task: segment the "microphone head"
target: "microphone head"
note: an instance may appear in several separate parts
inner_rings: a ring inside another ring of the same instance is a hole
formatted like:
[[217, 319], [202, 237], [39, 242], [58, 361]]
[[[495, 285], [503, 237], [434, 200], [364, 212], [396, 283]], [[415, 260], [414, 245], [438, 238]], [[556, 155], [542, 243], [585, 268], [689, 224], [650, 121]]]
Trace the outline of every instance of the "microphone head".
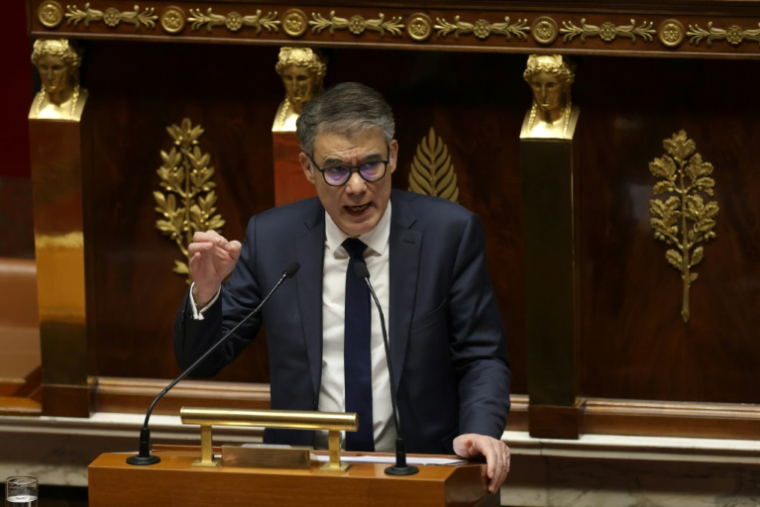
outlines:
[[366, 263], [362, 262], [354, 264], [354, 269], [356, 276], [362, 279], [368, 279], [370, 276]]
[[283, 273], [286, 277], [287, 278], [293, 277], [297, 272], [300, 268], [300, 263], [297, 261], [290, 261], [292, 262], [288, 263], [283, 272]]

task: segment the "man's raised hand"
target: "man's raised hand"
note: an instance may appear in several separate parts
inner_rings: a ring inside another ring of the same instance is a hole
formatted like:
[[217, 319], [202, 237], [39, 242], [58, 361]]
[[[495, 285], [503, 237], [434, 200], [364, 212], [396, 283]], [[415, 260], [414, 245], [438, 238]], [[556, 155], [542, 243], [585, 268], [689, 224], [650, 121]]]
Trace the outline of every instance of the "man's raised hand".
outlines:
[[188, 246], [189, 266], [190, 274], [194, 281], [193, 292], [193, 299], [198, 307], [203, 307], [215, 296], [222, 282], [233, 270], [239, 257], [242, 246], [240, 242], [236, 240], [229, 241], [213, 230], [203, 232], [195, 232], [192, 243]]

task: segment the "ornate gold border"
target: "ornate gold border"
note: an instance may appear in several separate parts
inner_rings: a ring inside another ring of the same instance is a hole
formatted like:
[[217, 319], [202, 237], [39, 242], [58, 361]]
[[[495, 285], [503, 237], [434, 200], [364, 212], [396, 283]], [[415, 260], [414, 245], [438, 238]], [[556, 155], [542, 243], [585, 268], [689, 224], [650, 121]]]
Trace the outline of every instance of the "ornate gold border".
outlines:
[[191, 30], [195, 31], [205, 26], [209, 32], [216, 26], [225, 26], [230, 32], [236, 32], [245, 27], [253, 28], [258, 35], [263, 28], [270, 32], [278, 32], [281, 23], [277, 18], [278, 12], [268, 12], [266, 16], [262, 16], [262, 11], [257, 9], [255, 15], [242, 15], [234, 10], [223, 15], [214, 13], [210, 6], [204, 14], [200, 9], [189, 9], [190, 15], [187, 21], [191, 23]]
[[[698, 46], [701, 41], [706, 39], [707, 46], [711, 46], [714, 40], [725, 40], [733, 46], [737, 46], [746, 40], [760, 42], [760, 29], [749, 30], [745, 30], [737, 25], [730, 25], [727, 29], [715, 28], [711, 20], [707, 25], [707, 29], [700, 28], [698, 24], [690, 25], [686, 35], [690, 37], [690, 44]], [[760, 28], [760, 23], [757, 24]]]
[[121, 23], [133, 24], [137, 30], [142, 26], [149, 28], [155, 28], [155, 24], [159, 17], [155, 15], [155, 7], [149, 7], [142, 10], [138, 5], [134, 5], [133, 11], [122, 12], [115, 8], [110, 7], [102, 11], [91, 8], [89, 2], [85, 4], [83, 9], [79, 9], [76, 5], [67, 5], [67, 12], [65, 16], [67, 24], [76, 26], [81, 22], [87, 28], [90, 23], [103, 21], [108, 27], [115, 28]]
[[572, 21], [563, 21], [560, 33], [564, 33], [563, 40], [566, 43], [571, 41], [578, 36], [583, 44], [587, 37], [599, 37], [604, 41], [608, 43], [612, 42], [619, 36], [631, 39], [632, 44], [636, 42], [636, 38], [640, 37], [647, 42], [651, 42], [656, 32], [652, 27], [654, 23], [645, 21], [637, 27], [635, 19], [631, 19], [631, 25], [618, 26], [608, 21], [603, 22], [600, 26], [586, 24], [586, 19], [582, 17], [580, 26], [576, 26]]
[[[37, 7], [37, 21], [48, 30], [60, 29], [63, 20], [81, 30], [89, 28], [90, 24], [102, 22], [114, 30], [124, 23], [139, 28], [153, 29], [158, 21], [166, 34], [175, 35], [184, 31], [188, 22], [192, 31], [197, 31], [204, 27], [210, 32], [219, 27], [235, 33], [251, 27], [248, 35], [259, 35], [265, 30], [270, 33], [284, 32], [289, 38], [301, 38], [309, 28], [313, 36], [345, 30], [358, 37], [372, 31], [382, 37], [387, 33], [394, 37], [402, 37], [406, 31], [406, 39], [414, 43], [430, 42], [434, 44], [453, 35], [453, 41], [459, 42], [460, 36], [471, 35], [482, 41], [501, 34], [510, 42], [513, 37], [526, 42], [529, 34], [538, 46], [554, 46], [561, 34], [564, 45], [579, 40], [582, 45], [589, 38], [598, 38], [609, 45], [619, 38], [629, 39], [633, 45], [638, 39], [648, 43], [657, 38], [663, 47], [672, 49], [681, 46], [687, 36], [691, 46], [700, 46], [703, 40], [709, 48], [714, 41], [724, 41], [735, 47], [746, 41], [760, 42], [760, 22], [757, 28], [745, 28], [735, 23], [721, 29], [710, 20], [706, 26], [673, 18], [663, 20], [655, 30], [654, 21], [630, 19], [630, 24], [620, 25], [607, 19], [598, 24], [588, 24], [583, 16], [578, 23], [571, 19], [540, 15], [531, 20], [505, 16], [501, 22], [480, 18], [465, 21], [466, 12], [448, 17], [440, 16], [433, 18], [424, 12], [387, 14], [381, 12], [371, 19], [357, 13], [347, 17], [339, 17], [336, 10], [330, 10], [328, 14], [312, 10], [309, 17], [301, 8], [290, 8], [281, 16], [275, 11], [247, 14], [242, 10], [252, 8], [247, 4], [240, 4], [240, 12], [234, 11], [219, 13], [213, 11], [218, 6], [190, 9], [188, 16], [177, 6], [158, 7], [163, 9], [160, 19], [155, 13], [157, 8], [134, 5], [132, 11], [110, 6], [102, 10], [92, 8], [89, 1], [80, 9], [76, 4], [66, 5], [65, 10], [57, 0], [42, 0]], [[110, 0], [113, 6], [126, 4], [125, 0]], [[708, 48], [702, 48], [700, 52], [708, 53]]]
[[484, 19], [479, 19], [472, 23], [461, 21], [460, 15], [456, 15], [453, 19], [453, 23], [449, 23], [445, 18], [436, 18], [436, 23], [434, 27], [437, 31], [438, 38], [443, 38], [452, 33], [454, 34], [454, 39], [458, 40], [460, 35], [469, 34], [474, 34], [478, 39], [485, 40], [493, 34], [504, 35], [507, 40], [511, 40], [512, 35], [515, 35], [519, 40], [527, 40], [527, 32], [532, 29], [527, 25], [528, 19], [518, 19], [516, 23], [511, 23], [510, 16], [505, 16], [504, 22], [492, 23]]
[[328, 19], [317, 13], [312, 13], [312, 19], [309, 23], [313, 34], [319, 34], [327, 28], [332, 35], [337, 30], [343, 30], [347, 29], [353, 34], [357, 36], [362, 35], [366, 30], [377, 31], [382, 38], [386, 31], [393, 36], [400, 36], [405, 27], [402, 21], [402, 16], [394, 16], [386, 21], [384, 13], [379, 13], [378, 19], [366, 19], [359, 15], [355, 15], [350, 18], [342, 18], [335, 15], [337, 11], [331, 10]]

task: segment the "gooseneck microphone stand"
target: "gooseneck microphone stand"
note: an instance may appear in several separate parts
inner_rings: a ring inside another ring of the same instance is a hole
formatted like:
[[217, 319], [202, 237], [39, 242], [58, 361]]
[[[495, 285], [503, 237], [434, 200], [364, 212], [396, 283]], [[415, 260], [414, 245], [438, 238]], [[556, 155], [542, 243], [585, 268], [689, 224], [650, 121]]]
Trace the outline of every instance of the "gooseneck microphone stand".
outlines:
[[279, 280], [257, 307], [253, 310], [232, 329], [227, 333], [210, 348], [198, 359], [164, 389], [158, 394], [151, 404], [146, 414], [144, 424], [140, 432], [139, 451], [137, 455], [127, 458], [127, 463], [131, 465], [143, 466], [155, 464], [160, 462], [160, 457], [150, 454], [150, 432], [148, 424], [152, 412], [159, 400], [190, 373], [201, 363], [244, 323], [250, 318], [261, 310], [270, 297], [286, 279], [294, 276], [300, 267], [299, 262], [291, 261], [286, 267]]
[[378, 298], [369, 280], [369, 272], [365, 263], [358, 263], [354, 265], [355, 275], [364, 280], [368, 287], [379, 313], [386, 357], [386, 361], [390, 380], [393, 416], [397, 437], [395, 445], [396, 457], [396, 464], [385, 469], [385, 474], [390, 475], [401, 476], [418, 474], [419, 470], [417, 467], [407, 465], [406, 458], [406, 446], [401, 434], [399, 417], [396, 396], [396, 389], [391, 362], [389, 343], [383, 311]]

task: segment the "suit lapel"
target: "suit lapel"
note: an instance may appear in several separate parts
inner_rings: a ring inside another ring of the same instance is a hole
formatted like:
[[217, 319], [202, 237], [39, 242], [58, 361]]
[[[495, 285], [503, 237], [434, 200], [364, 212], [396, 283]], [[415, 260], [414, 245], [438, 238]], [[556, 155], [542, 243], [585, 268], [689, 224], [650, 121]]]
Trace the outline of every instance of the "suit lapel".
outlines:
[[309, 362], [312, 383], [315, 399], [318, 399], [321, 380], [322, 346], [322, 294], [324, 239], [325, 235], [324, 210], [320, 205], [314, 215], [310, 216], [305, 222], [307, 229], [305, 233], [295, 238], [296, 256], [301, 266], [298, 274], [295, 278], [298, 289], [298, 301]]
[[390, 237], [390, 295], [389, 336], [395, 386], [397, 390], [400, 384], [410, 333], [410, 327], [416, 296], [419, 260], [422, 243], [422, 233], [409, 229], [416, 220], [415, 215], [398, 193], [394, 192], [392, 196], [392, 219]]

